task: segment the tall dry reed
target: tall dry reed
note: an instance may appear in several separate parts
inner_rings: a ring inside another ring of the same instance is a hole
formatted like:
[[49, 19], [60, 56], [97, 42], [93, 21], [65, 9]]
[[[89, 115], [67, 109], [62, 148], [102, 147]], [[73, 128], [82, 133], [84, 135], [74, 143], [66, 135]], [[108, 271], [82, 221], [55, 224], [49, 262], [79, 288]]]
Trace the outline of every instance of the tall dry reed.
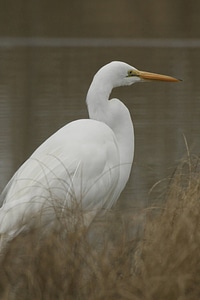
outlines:
[[[168, 299], [172, 300], [183, 299], [191, 300], [200, 299], [200, 172], [200, 161], [198, 157], [191, 157], [181, 162], [171, 178], [165, 197], [165, 204], [160, 207], [159, 214], [154, 214], [151, 207], [143, 211], [144, 219], [130, 213], [123, 219], [117, 215], [95, 223], [88, 229], [84, 227], [81, 221], [71, 231], [66, 231], [67, 222], [59, 222], [52, 231], [36, 228], [20, 235], [10, 242], [0, 258], [0, 299], [84, 299], [143, 299], [147, 300]], [[131, 235], [140, 220], [145, 220], [145, 227], [139, 236]]]

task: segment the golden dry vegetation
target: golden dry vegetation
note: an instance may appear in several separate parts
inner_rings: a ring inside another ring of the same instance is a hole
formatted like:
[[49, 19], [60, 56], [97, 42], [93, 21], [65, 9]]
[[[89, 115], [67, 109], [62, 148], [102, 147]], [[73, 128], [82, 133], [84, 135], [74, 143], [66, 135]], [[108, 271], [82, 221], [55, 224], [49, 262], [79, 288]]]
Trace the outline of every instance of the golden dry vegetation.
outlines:
[[[165, 300], [185, 299], [189, 300], [200, 299], [200, 213], [200, 161], [198, 157], [193, 156], [182, 162], [175, 171], [169, 183], [163, 204], [155, 215], [155, 204], [143, 211], [143, 217], [144, 229], [137, 224], [137, 217], [129, 213], [126, 219], [119, 217], [119, 213], [114, 216], [107, 217], [105, 221], [100, 220], [89, 230], [81, 226], [81, 219], [71, 231], [66, 233], [67, 223], [59, 220], [55, 230], [47, 231], [38, 228], [22, 234], [9, 243], [1, 255], [0, 262], [0, 299], [49, 299], [105, 299], [156, 300], [161, 299]], [[132, 234], [137, 226], [139, 234]]]

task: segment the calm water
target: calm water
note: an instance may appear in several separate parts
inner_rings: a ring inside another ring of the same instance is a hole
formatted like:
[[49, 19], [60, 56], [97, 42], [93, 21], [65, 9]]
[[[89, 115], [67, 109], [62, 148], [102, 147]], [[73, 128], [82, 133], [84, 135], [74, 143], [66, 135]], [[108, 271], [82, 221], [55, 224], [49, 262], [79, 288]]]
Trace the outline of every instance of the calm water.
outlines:
[[2, 189], [12, 175], [22, 162], [50, 135], [66, 123], [79, 118], [87, 118], [87, 111], [85, 103], [85, 97], [94, 73], [103, 65], [113, 60], [121, 60], [131, 64], [139, 69], [166, 74], [183, 79], [181, 83], [148, 83], [115, 89], [112, 95], [123, 100], [130, 110], [134, 122], [136, 139], [136, 146], [133, 170], [129, 183], [120, 202], [125, 206], [133, 206], [147, 202], [149, 198], [148, 193], [151, 187], [158, 181], [170, 175], [180, 159], [186, 155], [186, 148], [183, 135], [185, 135], [191, 152], [198, 154], [200, 150], [200, 130], [199, 126], [200, 114], [200, 47], [197, 39], [191, 47], [191, 42], [184, 40], [172, 40], [176, 44], [168, 43], [163, 44], [157, 40], [141, 40], [133, 42], [118, 41], [115, 45], [108, 41], [88, 40], [40, 40], [33, 42], [18, 39], [14, 40], [0, 40], [0, 176], [0, 188]]

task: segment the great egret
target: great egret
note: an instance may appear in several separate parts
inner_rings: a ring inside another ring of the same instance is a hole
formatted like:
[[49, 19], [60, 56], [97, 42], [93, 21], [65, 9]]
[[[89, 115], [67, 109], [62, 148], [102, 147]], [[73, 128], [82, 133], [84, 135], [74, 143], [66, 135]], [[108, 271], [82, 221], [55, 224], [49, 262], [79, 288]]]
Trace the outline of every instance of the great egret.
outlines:
[[89, 89], [86, 100], [89, 114], [89, 119], [76, 120], [63, 127], [45, 141], [16, 172], [3, 191], [1, 195], [2, 206], [0, 210], [0, 235], [16, 236], [20, 230], [17, 224], [23, 224], [22, 228], [26, 227], [26, 223], [32, 215], [37, 214], [44, 208], [53, 207], [54, 200], [59, 200], [62, 210], [66, 207], [71, 207], [75, 201], [84, 214], [86, 224], [90, 223], [96, 214], [101, 210], [107, 210], [115, 203], [126, 184], [130, 175], [134, 152], [134, 133], [133, 126], [129, 111], [125, 105], [118, 99], [108, 99], [113, 88], [121, 86], [128, 86], [134, 83], [149, 80], [156, 80], [174, 82], [179, 81], [172, 77], [138, 70], [130, 65], [119, 61], [114, 61], [102, 67], [96, 74]]

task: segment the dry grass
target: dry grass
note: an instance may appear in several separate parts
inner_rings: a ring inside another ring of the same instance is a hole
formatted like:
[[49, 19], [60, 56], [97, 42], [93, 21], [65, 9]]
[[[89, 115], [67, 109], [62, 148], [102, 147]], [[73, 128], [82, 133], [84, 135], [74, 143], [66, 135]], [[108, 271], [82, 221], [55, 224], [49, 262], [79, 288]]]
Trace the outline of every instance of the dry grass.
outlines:
[[140, 284], [144, 292], [144, 299], [200, 299], [200, 230], [200, 160], [196, 157], [190, 157], [187, 161], [183, 161], [179, 166], [175, 172], [169, 186], [166, 202], [161, 214], [154, 219], [149, 216], [143, 240], [138, 248], [141, 254], [140, 258], [139, 267], [141, 273], [140, 278]]
[[200, 299], [200, 213], [200, 159], [191, 156], [187, 161], [183, 161], [176, 170], [169, 185], [165, 203], [157, 215], [151, 213], [151, 209], [145, 210], [146, 216], [145, 230], [139, 240], [136, 235], [130, 239], [132, 230], [137, 224], [137, 218], [130, 214], [125, 218], [126, 222], [118, 216], [107, 218], [105, 222], [98, 221], [93, 228], [88, 231], [81, 223], [77, 224], [70, 233], [66, 233], [66, 224], [60, 223], [56, 230], [43, 233], [38, 228], [15, 238], [8, 246], [1, 258], [0, 265], [0, 299], [91, 299], [154, 299], [187, 300]]

